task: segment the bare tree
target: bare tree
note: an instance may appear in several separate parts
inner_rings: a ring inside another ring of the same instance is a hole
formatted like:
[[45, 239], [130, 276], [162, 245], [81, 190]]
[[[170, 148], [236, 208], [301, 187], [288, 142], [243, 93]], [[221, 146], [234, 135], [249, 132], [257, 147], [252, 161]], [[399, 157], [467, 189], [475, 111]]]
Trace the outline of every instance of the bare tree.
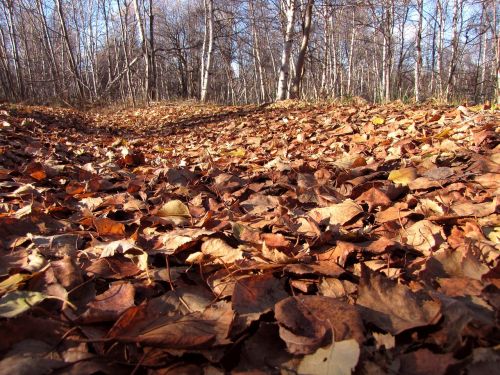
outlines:
[[59, 16], [62, 34], [69, 60], [70, 68], [77, 86], [80, 99], [84, 99], [85, 97], [84, 87], [82, 81], [76, 61], [74, 55], [70, 40], [70, 37], [68, 33], [66, 23], [63, 6], [60, 0], [56, 0], [57, 11]]
[[421, 99], [421, 91], [420, 84], [422, 68], [422, 39], [423, 12], [423, 0], [417, 0], [418, 23], [417, 28], [415, 46], [416, 53], [415, 74], [414, 91], [415, 99], [418, 103]]
[[295, 21], [295, 0], [283, 0], [282, 3], [286, 18], [286, 28], [284, 37], [284, 41], [282, 53], [276, 98], [278, 100], [283, 100], [287, 98], [290, 63], [290, 59], [292, 48], [294, 23]]
[[302, 97], [313, 99], [358, 96], [375, 102], [414, 97], [418, 100], [434, 96], [442, 99], [475, 101], [498, 100], [499, 83], [498, 0], [492, 0], [325, 0], [282, 0], [278, 1], [248, 0], [144, 0], [0, 0], [0, 99], [39, 101], [56, 100], [73, 103], [103, 101], [133, 103], [182, 98], [195, 98], [223, 103], [262, 103], [274, 96], [277, 100]]
[[296, 63], [295, 68], [295, 74], [292, 80], [292, 83], [290, 91], [290, 98], [295, 99], [300, 97], [300, 85], [303, 77], [305, 60], [306, 55], [310, 36], [312, 15], [313, 10], [314, 0], [307, 0], [302, 26], [302, 39], [299, 52]]
[[202, 102], [206, 102], [208, 97], [208, 93], [210, 73], [212, 61], [213, 48], [214, 40], [214, 19], [213, 0], [204, 0], [205, 24], [205, 30], [204, 34], [201, 67], [201, 84], [200, 99]]

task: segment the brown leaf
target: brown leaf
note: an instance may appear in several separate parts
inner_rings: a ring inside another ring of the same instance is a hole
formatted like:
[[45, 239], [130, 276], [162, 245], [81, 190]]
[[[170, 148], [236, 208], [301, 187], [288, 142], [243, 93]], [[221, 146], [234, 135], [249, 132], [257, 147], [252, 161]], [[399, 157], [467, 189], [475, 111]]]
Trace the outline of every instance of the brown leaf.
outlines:
[[261, 314], [272, 310], [272, 309], [277, 302], [288, 296], [288, 294], [284, 291], [282, 283], [270, 274], [265, 274], [263, 275], [253, 276], [241, 279], [236, 282], [232, 296], [232, 307], [238, 314], [247, 314], [254, 313]]
[[392, 204], [392, 200], [382, 191], [376, 188], [371, 188], [359, 196], [356, 200], [358, 202], [364, 202], [368, 203], [369, 207], [369, 212], [372, 212], [375, 208], [380, 207], [384, 208], [389, 206]]
[[425, 255], [430, 255], [432, 250], [436, 249], [445, 240], [443, 231], [441, 227], [427, 220], [421, 220], [405, 230], [407, 244], [422, 252]]
[[62, 286], [68, 290], [72, 289], [83, 282], [83, 277], [80, 270], [76, 265], [73, 259], [69, 256], [65, 256], [62, 260], [56, 261], [51, 262], [51, 266], [54, 272], [56, 278]]
[[427, 349], [422, 349], [403, 355], [399, 357], [401, 362], [400, 369], [400, 373], [406, 375], [425, 375], [429, 374], [444, 375], [447, 371], [449, 367], [459, 362], [455, 358], [454, 360], [453, 353], [440, 354], [436, 354]]
[[357, 305], [362, 306], [363, 319], [394, 335], [398, 334], [408, 329], [435, 324], [439, 319], [441, 315], [440, 310], [440, 304], [422, 293], [414, 293], [406, 287], [380, 274], [369, 271], [365, 266], [362, 270], [362, 275], [359, 287], [359, 296], [357, 300]]
[[88, 267], [84, 270], [89, 274], [104, 278], [121, 279], [136, 275], [142, 271], [130, 260], [122, 256], [115, 256], [117, 257], [102, 258], [95, 261]]
[[317, 208], [309, 211], [308, 215], [319, 223], [325, 221], [331, 225], [343, 225], [350, 221], [362, 213], [363, 213], [362, 207], [353, 201], [347, 198], [344, 202], [327, 207]]
[[114, 321], [127, 309], [134, 305], [135, 288], [129, 283], [120, 283], [113, 283], [107, 291], [97, 296], [94, 301], [93, 301], [88, 304], [88, 308], [78, 319], [83, 323], [94, 323], [99, 322]]
[[158, 249], [159, 251], [164, 252], [168, 254], [175, 254], [185, 250], [191, 247], [203, 237], [213, 234], [213, 232], [202, 229], [195, 229], [187, 228], [185, 229], [177, 230], [163, 234], [160, 239], [163, 244], [162, 248]]
[[95, 227], [97, 231], [100, 236], [106, 236], [119, 237], [125, 235], [125, 226], [121, 223], [120, 223], [108, 218], [94, 218], [93, 221]]
[[291, 244], [290, 241], [285, 238], [282, 234], [278, 233], [279, 234], [271, 233], [263, 233], [261, 236], [262, 239], [268, 247], [285, 248], [290, 247]]
[[42, 164], [37, 162], [33, 162], [35, 163], [30, 163], [26, 168], [26, 173], [30, 175], [33, 179], [40, 181], [45, 179], [47, 176], [47, 174]]
[[[229, 332], [234, 314], [228, 303], [220, 302], [207, 309], [202, 313], [197, 312], [178, 318], [160, 318], [144, 332], [131, 340], [146, 345], [157, 346], [167, 349], [190, 349], [201, 348], [213, 345], [222, 345], [230, 343], [228, 339]], [[127, 341], [132, 338], [123, 338]]]
[[236, 260], [243, 259], [243, 252], [230, 246], [220, 238], [210, 238], [203, 242], [201, 247], [201, 251], [204, 255], [210, 257], [208, 258], [214, 259], [216, 263], [229, 264], [233, 264]]
[[359, 312], [355, 307], [333, 298], [318, 296], [302, 296], [300, 297], [290, 297], [277, 304], [275, 308], [276, 319], [280, 325], [280, 336], [286, 342], [288, 350], [294, 354], [305, 354], [312, 353], [318, 348], [326, 344], [332, 339], [331, 334], [332, 329], [335, 342], [353, 338], [361, 344], [364, 342], [364, 329]]

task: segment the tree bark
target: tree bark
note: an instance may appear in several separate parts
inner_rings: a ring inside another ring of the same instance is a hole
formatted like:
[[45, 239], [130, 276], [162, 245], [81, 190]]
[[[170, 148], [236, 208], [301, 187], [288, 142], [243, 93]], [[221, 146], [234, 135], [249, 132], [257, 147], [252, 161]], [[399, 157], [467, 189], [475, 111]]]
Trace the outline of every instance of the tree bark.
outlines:
[[151, 86], [150, 88], [151, 82], [150, 59], [149, 58], [148, 44], [146, 38], [143, 19], [142, 20], [142, 15], [139, 7], [138, 0], [133, 0], [133, 3], [138, 25], [141, 42], [141, 46], [143, 54], [144, 61], [145, 67], [145, 82], [144, 89], [146, 100], [148, 103], [151, 98], [150, 94]]
[[452, 93], [453, 87], [452, 87], [456, 65], [457, 53], [458, 55], [459, 38], [458, 23], [461, 6], [461, 0], [454, 0], [454, 3], [452, 23], [453, 34], [452, 39], [452, 48], [450, 62], [448, 70], [446, 89], [446, 99], [450, 100]]
[[154, 19], [153, 0], [149, 0], [149, 39], [150, 63], [151, 69], [150, 80], [150, 96], [151, 100], [155, 101], [158, 99], [157, 80], [156, 57], [155, 49], [154, 26]]
[[20, 62], [19, 51], [17, 36], [14, 20], [14, 5], [13, 0], [5, 0], [5, 6], [8, 14], [7, 23], [9, 31], [9, 35], [14, 61], [14, 70], [16, 77], [17, 85], [19, 92], [19, 97], [24, 100], [25, 96], [25, 90], [21, 64]]
[[292, 80], [292, 83], [290, 91], [290, 98], [295, 99], [300, 98], [300, 87], [304, 72], [305, 59], [307, 51], [310, 35], [314, 0], [308, 0], [305, 11], [302, 28], [303, 32], [300, 48], [295, 67], [295, 74]]
[[214, 23], [213, 0], [204, 0], [205, 18], [205, 34], [204, 39], [202, 60], [201, 73], [201, 86], [200, 99], [202, 102], [206, 102], [208, 98], [208, 94], [210, 73], [212, 58], [214, 37], [214, 33], [213, 29]]
[[287, 89], [289, 77], [290, 62], [291, 50], [292, 50], [293, 32], [295, 17], [295, 0], [284, 0], [283, 3], [285, 7], [286, 17], [286, 28], [283, 48], [281, 62], [278, 84], [276, 96], [276, 100], [286, 100], [288, 90]]
[[56, 0], [56, 4], [57, 10], [59, 16], [63, 37], [68, 54], [70, 66], [70, 68], [76, 82], [78, 90], [79, 98], [83, 100], [85, 96], [84, 88], [74, 56], [66, 24], [63, 7], [62, 6], [61, 0]]
[[415, 72], [414, 93], [416, 102], [419, 102], [421, 100], [420, 83], [422, 67], [422, 49], [421, 45], [422, 39], [423, 10], [423, 0], [417, 0], [418, 22], [416, 38], [416, 57]]

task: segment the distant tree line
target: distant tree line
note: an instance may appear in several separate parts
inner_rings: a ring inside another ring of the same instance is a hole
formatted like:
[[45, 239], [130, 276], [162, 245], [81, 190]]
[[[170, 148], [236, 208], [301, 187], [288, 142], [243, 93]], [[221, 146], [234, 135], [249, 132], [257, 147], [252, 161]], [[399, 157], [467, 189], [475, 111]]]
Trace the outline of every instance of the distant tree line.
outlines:
[[397, 99], [422, 101], [430, 98], [469, 102], [500, 101], [500, 4], [496, 0], [150, 0], [0, 0], [0, 98], [10, 101], [88, 103], [122, 103], [133, 104], [163, 100], [192, 99], [232, 104], [260, 103], [291, 98], [318, 100], [359, 96], [373, 102], [384, 102]]

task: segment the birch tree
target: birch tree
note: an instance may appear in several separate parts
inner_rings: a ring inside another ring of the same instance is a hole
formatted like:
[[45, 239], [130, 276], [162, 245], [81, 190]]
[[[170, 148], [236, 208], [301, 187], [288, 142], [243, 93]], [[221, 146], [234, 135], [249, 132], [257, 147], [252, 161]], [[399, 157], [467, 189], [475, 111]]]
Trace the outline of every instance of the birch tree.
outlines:
[[276, 96], [276, 100], [283, 100], [287, 99], [290, 64], [290, 58], [292, 49], [293, 33], [295, 18], [295, 0], [283, 0], [282, 4], [286, 17], [286, 26], [284, 38], [284, 42], [282, 52], [280, 69], [279, 74], [277, 91]]
[[208, 91], [210, 82], [209, 82], [212, 59], [214, 40], [214, 19], [213, 0], [204, 0], [204, 7], [205, 21], [204, 25], [205, 29], [204, 33], [203, 46], [201, 61], [201, 84], [200, 99], [202, 102], [206, 102], [208, 98]]

